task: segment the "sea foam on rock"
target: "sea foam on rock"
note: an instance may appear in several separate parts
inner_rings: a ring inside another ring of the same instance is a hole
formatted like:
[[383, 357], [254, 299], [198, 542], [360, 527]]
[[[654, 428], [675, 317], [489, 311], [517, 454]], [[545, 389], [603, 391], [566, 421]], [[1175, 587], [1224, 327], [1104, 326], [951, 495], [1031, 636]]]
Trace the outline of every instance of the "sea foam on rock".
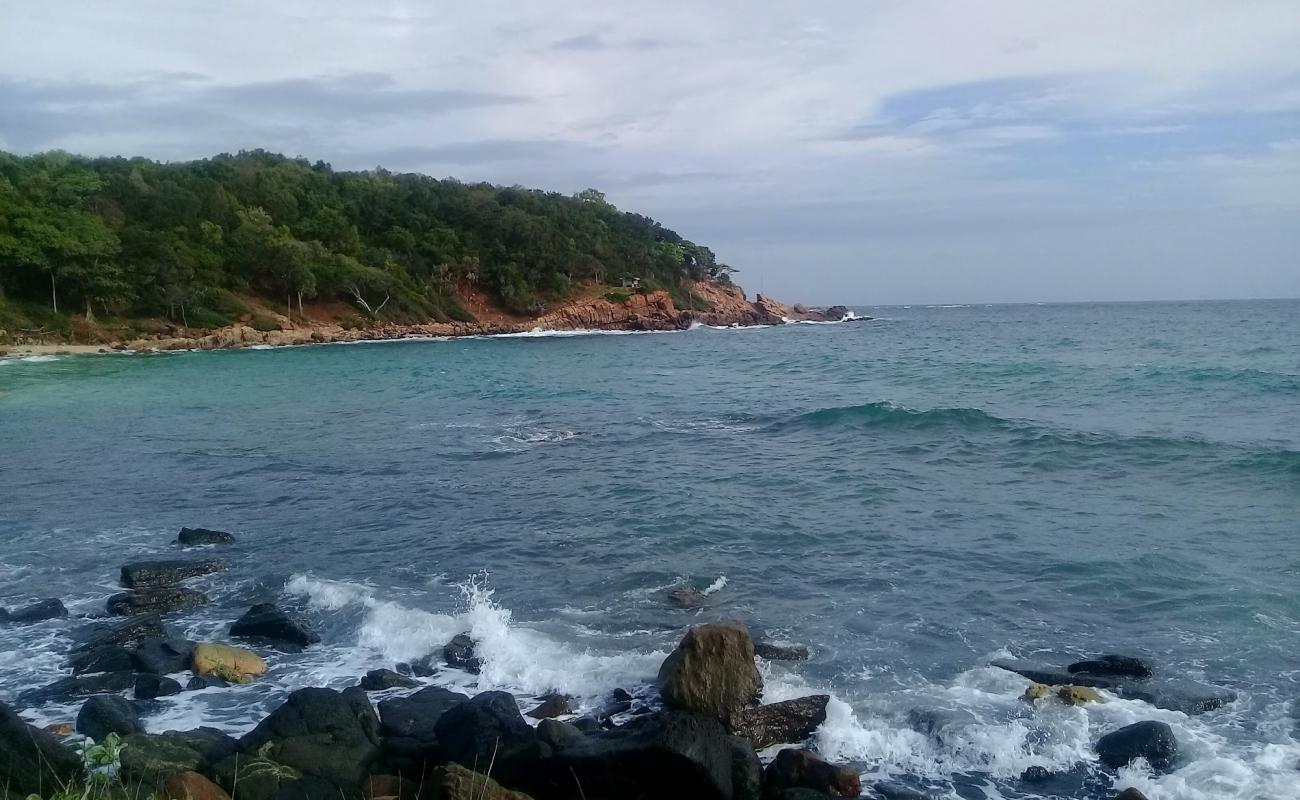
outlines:
[[723, 719], [756, 700], [762, 693], [762, 679], [754, 660], [754, 649], [751, 636], [747, 628], [739, 622], [723, 622], [694, 626], [686, 634], [676, 649], [663, 662], [658, 673], [657, 684], [666, 705]]
[[69, 611], [59, 599], [45, 599], [11, 611], [0, 608], [0, 623], [26, 624], [67, 617]]
[[1051, 686], [1071, 685], [1105, 689], [1122, 698], [1140, 700], [1160, 708], [1178, 711], [1191, 715], [1216, 709], [1234, 701], [1237, 697], [1235, 691], [1180, 678], [1135, 678], [1122, 675], [1101, 674], [1084, 671], [1070, 672], [1066, 669], [1032, 662], [1013, 659], [998, 659], [990, 662], [992, 666], [1018, 674], [1040, 684]]

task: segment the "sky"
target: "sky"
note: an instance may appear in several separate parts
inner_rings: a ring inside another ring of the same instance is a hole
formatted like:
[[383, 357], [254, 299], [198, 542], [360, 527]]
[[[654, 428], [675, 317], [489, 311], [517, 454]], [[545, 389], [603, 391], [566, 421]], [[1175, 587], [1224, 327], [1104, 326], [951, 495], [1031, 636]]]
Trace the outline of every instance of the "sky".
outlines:
[[978, 3], [856, 0], [810, 1], [498, 2], [279, 0], [7, 0], [0, 21], [0, 149], [23, 153], [53, 149], [183, 160], [256, 147], [326, 161], [341, 169], [385, 168], [571, 192], [595, 186], [621, 207], [649, 214], [739, 269], [738, 283], [792, 302], [864, 304], [1300, 297], [1300, 9], [1295, 0], [1092, 2], [993, 0]]

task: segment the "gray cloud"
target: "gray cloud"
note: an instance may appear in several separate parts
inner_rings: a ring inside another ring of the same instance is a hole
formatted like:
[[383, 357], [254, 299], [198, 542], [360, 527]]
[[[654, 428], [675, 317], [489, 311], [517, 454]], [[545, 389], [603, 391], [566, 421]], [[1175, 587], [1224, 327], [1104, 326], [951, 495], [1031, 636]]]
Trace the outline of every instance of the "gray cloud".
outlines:
[[607, 49], [609, 45], [599, 34], [589, 33], [565, 38], [555, 42], [551, 45], [553, 49], [560, 50], [583, 51], [594, 51]]

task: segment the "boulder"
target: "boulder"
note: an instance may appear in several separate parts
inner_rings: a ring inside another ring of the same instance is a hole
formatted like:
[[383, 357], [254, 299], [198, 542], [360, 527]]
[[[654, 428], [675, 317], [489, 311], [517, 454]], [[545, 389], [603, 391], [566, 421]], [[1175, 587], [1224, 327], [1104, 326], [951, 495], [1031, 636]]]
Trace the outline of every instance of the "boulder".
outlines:
[[488, 691], [474, 696], [466, 702], [455, 705], [442, 713], [434, 728], [436, 739], [442, 754], [447, 760], [471, 768], [494, 764], [492, 774], [509, 783], [524, 775], [541, 754], [534, 730], [524, 719], [513, 695], [499, 691]]
[[121, 567], [120, 582], [123, 587], [129, 589], [150, 589], [170, 587], [188, 578], [209, 574], [225, 570], [227, 565], [221, 560], [162, 560], [135, 562]]
[[74, 725], [67, 723], [52, 723], [45, 726], [42, 730], [55, 736], [62, 737], [72, 736], [75, 732]]
[[596, 713], [597, 720], [604, 721], [615, 715], [629, 711], [632, 706], [632, 695], [622, 688], [615, 688]]
[[66, 677], [44, 687], [23, 692], [19, 697], [24, 704], [38, 704], [54, 700], [65, 700], [77, 697], [83, 697], [105, 693], [121, 692], [133, 687], [135, 677], [133, 673], [128, 671], [119, 671]]
[[[258, 753], [236, 753], [217, 763], [212, 770], [212, 775], [221, 786], [240, 800], [287, 800], [292, 797], [303, 797], [303, 777], [297, 770], [274, 761]], [[319, 793], [316, 798], [304, 798], [304, 800], [331, 800], [341, 795], [346, 798], [354, 796], [354, 793], [342, 793], [339, 788], [322, 779], [313, 779], [321, 783], [309, 783], [306, 788], [315, 788]]]
[[1138, 758], [1144, 758], [1156, 771], [1168, 771], [1172, 768], [1178, 756], [1178, 743], [1169, 724], [1156, 721], [1143, 721], [1125, 727], [1105, 735], [1097, 742], [1095, 749], [1102, 763], [1117, 770]]
[[160, 734], [135, 733], [124, 738], [121, 754], [121, 771], [124, 778], [152, 785], [159, 785], [171, 776], [189, 771], [207, 774], [222, 760], [235, 754], [238, 748], [237, 742], [229, 736], [213, 728], [199, 728], [184, 732], [170, 731]]
[[144, 641], [130, 654], [134, 668], [141, 672], [162, 675], [178, 672], [188, 669], [192, 660], [195, 643], [186, 639], [150, 639]]
[[233, 683], [248, 683], [267, 672], [267, 664], [263, 659], [251, 651], [222, 644], [205, 643], [196, 645], [192, 655], [191, 668], [196, 675], [211, 676]]
[[883, 781], [873, 784], [872, 789], [873, 793], [882, 800], [929, 800], [930, 796], [923, 792], [896, 781]]
[[27, 606], [9, 611], [0, 617], [0, 622], [25, 624], [67, 617], [69, 612], [59, 599], [46, 599], [34, 603]]
[[149, 700], [180, 693], [182, 689], [181, 683], [172, 678], [150, 673], [145, 673], [137, 676], [134, 689], [134, 698], [142, 700]]
[[663, 661], [656, 680], [666, 705], [722, 719], [752, 702], [761, 694], [762, 680], [754, 660], [753, 644], [748, 629], [738, 622], [704, 624], [691, 628], [673, 653]]
[[763, 787], [763, 766], [753, 746], [747, 740], [733, 735], [729, 740], [732, 756], [732, 800], [761, 800]]
[[407, 697], [392, 698], [379, 702], [380, 730], [384, 747], [384, 756], [390, 767], [405, 775], [422, 776], [427, 772], [426, 768], [445, 761], [438, 746], [436, 725], [445, 712], [468, 701], [467, 696], [439, 687], [427, 687]]
[[669, 600], [679, 607], [686, 609], [694, 609], [702, 607], [707, 603], [707, 595], [694, 586], [688, 585], [679, 585], [671, 588], [667, 594]]
[[1136, 657], [1112, 654], [1106, 654], [1096, 659], [1076, 662], [1069, 665], [1066, 670], [1072, 674], [1083, 672], [1095, 675], [1141, 678], [1149, 678], [1154, 674], [1151, 664], [1147, 661]]
[[243, 750], [292, 769], [304, 776], [316, 777], [327, 781], [347, 796], [354, 796], [380, 756], [379, 721], [364, 692], [356, 687], [340, 692], [323, 688], [305, 688], [291, 693], [286, 701], [239, 741]]
[[861, 794], [860, 776], [850, 768], [829, 764], [810, 751], [799, 749], [782, 749], [766, 768], [764, 778], [765, 789], [772, 790], [799, 788], [811, 789], [838, 797], [857, 797]]
[[167, 587], [154, 589], [134, 590], [113, 595], [107, 600], [107, 610], [110, 615], [129, 616], [146, 613], [164, 613], [189, 610], [208, 603], [207, 596], [196, 590], [180, 587]]
[[1021, 774], [1020, 780], [1025, 783], [1035, 784], [1044, 782], [1048, 780], [1052, 777], [1052, 773], [1045, 767], [1038, 765], [1027, 767]]
[[923, 734], [942, 746], [949, 732], [960, 728], [975, 722], [976, 718], [969, 711], [938, 708], [917, 708], [909, 710], [906, 716], [906, 721], [909, 728]]
[[1148, 800], [1147, 796], [1137, 788], [1129, 787], [1117, 794], [1115, 800]]
[[102, 647], [112, 645], [127, 647], [137, 646], [147, 639], [168, 637], [159, 615], [155, 614], [145, 614], [136, 616], [118, 624], [107, 626], [94, 626], [81, 632], [81, 643], [73, 649], [72, 653], [83, 653]]
[[380, 691], [395, 688], [413, 688], [421, 686], [420, 682], [388, 669], [376, 669], [369, 672], [361, 679], [359, 684], [362, 689], [368, 691]]
[[118, 695], [105, 695], [93, 695], [83, 704], [76, 721], [76, 731], [89, 737], [97, 742], [102, 742], [107, 734], [114, 733], [123, 736], [135, 733], [141, 733], [144, 729], [134, 703]]
[[1052, 692], [1052, 687], [1048, 685], [1040, 683], [1032, 683], [1026, 689], [1022, 696], [1022, 699], [1029, 702], [1034, 702], [1045, 699], [1051, 696]]
[[231, 626], [231, 635], [243, 638], [251, 638], [265, 641], [275, 646], [289, 645], [288, 649], [301, 648], [320, 642], [320, 637], [301, 623], [270, 603], [262, 603], [252, 607]]
[[808, 648], [800, 645], [785, 646], [763, 641], [754, 642], [755, 656], [771, 661], [800, 661], [807, 660], [810, 655]]
[[1001, 659], [990, 662], [992, 666], [1014, 672], [1035, 682], [1048, 685], [1073, 685], [1104, 689], [1122, 698], [1143, 701], [1161, 708], [1178, 711], [1191, 715], [1213, 710], [1232, 702], [1237, 698], [1234, 691], [1184, 679], [1156, 678], [1142, 679], [1116, 675], [1105, 675], [1088, 672], [1070, 673], [1067, 669], [1012, 659]]
[[744, 708], [733, 712], [727, 719], [727, 726], [731, 733], [745, 739], [757, 750], [776, 744], [801, 742], [810, 737], [826, 719], [826, 709], [830, 697], [826, 695], [814, 695], [751, 708]]
[[558, 693], [552, 693], [544, 697], [539, 705], [527, 712], [527, 716], [534, 719], [548, 719], [560, 716], [570, 715], [574, 713], [570, 705], [570, 698], [566, 695]]
[[1069, 685], [1060, 687], [1058, 691], [1059, 698], [1068, 705], [1076, 706], [1091, 702], [1096, 703], [1106, 702], [1096, 689], [1084, 686]]
[[225, 791], [208, 779], [196, 772], [189, 771], [176, 774], [167, 779], [163, 787], [163, 796], [169, 800], [230, 800], [230, 796]]
[[433, 777], [437, 800], [532, 800], [528, 795], [502, 787], [496, 780], [478, 772], [472, 771], [454, 762], [438, 769]]
[[584, 735], [583, 731], [572, 724], [549, 718], [541, 721], [536, 728], [538, 740], [554, 749], [562, 748], [581, 740]]
[[475, 654], [475, 643], [468, 633], [462, 633], [455, 636], [443, 649], [443, 659], [449, 666], [461, 669], [472, 674], [480, 674], [482, 667], [482, 659]]
[[228, 688], [230, 683], [222, 679], [212, 675], [193, 675], [185, 685], [185, 689], [189, 691], [196, 691], [211, 688]]
[[199, 528], [182, 527], [177, 538], [177, 543], [186, 546], [197, 546], [231, 544], [236, 541], [235, 537], [228, 532]]
[[54, 786], [66, 785], [82, 774], [83, 766], [81, 758], [76, 752], [60, 743], [56, 737], [27, 723], [5, 704], [0, 701], [0, 787], [20, 797], [48, 792]]
[[134, 669], [134, 662], [130, 651], [118, 645], [106, 645], [89, 651], [73, 654], [66, 663], [74, 676], [89, 673], [128, 671]]
[[412, 662], [408, 666], [411, 674], [417, 677], [429, 677], [437, 673], [436, 658], [435, 654], [428, 654]]

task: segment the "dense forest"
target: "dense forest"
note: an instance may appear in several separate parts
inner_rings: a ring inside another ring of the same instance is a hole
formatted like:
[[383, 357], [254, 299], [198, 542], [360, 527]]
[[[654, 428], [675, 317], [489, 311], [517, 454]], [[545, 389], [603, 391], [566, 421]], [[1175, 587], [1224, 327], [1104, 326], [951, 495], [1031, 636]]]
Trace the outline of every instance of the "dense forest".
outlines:
[[689, 241], [645, 216], [617, 210], [595, 189], [569, 196], [521, 188], [457, 182], [383, 170], [347, 172], [258, 150], [185, 163], [162, 163], [140, 158], [85, 158], [57, 152], [22, 157], [0, 152], [0, 327], [32, 324], [67, 329], [73, 314], [84, 321], [154, 317], [189, 327], [216, 328], [240, 318], [249, 297], [290, 316], [303, 313], [303, 302], [346, 301], [360, 318], [401, 322], [471, 320], [460, 300], [462, 287], [474, 286], [514, 314], [536, 315], [582, 286], [638, 278], [642, 290], [666, 288], [682, 306], [690, 307], [689, 281], [707, 278], [727, 280], [731, 271], [708, 248]]

